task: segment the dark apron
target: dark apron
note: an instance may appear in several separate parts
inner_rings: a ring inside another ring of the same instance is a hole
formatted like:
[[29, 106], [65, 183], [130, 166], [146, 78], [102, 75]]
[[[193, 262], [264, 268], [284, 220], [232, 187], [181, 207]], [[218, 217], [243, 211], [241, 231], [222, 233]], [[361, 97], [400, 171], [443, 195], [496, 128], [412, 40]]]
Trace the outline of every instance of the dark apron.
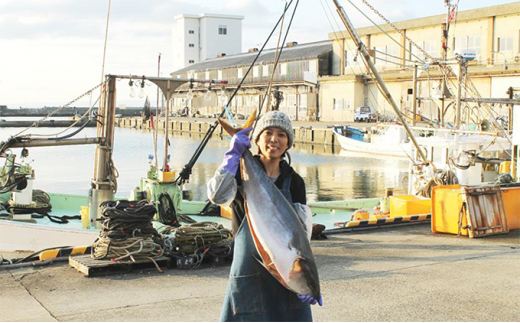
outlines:
[[[250, 321], [274, 321], [285, 322], [312, 321], [312, 313], [309, 305], [304, 305], [294, 292], [288, 290], [275, 279], [257, 260], [261, 259], [253, 242], [247, 219], [245, 216], [235, 236], [233, 260], [230, 271], [230, 275], [220, 320], [229, 322]], [[288, 201], [292, 203], [290, 191], [291, 176], [288, 176], [284, 181], [281, 191]]]

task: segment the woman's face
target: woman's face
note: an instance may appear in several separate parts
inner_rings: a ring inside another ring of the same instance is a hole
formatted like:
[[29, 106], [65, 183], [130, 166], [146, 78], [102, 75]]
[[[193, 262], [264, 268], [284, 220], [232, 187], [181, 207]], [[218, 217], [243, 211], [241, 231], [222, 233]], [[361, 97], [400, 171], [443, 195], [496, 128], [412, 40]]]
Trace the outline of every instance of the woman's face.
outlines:
[[271, 127], [264, 130], [259, 137], [257, 144], [259, 148], [261, 155], [268, 159], [279, 159], [285, 152], [288, 148], [288, 137], [285, 131], [275, 127]]

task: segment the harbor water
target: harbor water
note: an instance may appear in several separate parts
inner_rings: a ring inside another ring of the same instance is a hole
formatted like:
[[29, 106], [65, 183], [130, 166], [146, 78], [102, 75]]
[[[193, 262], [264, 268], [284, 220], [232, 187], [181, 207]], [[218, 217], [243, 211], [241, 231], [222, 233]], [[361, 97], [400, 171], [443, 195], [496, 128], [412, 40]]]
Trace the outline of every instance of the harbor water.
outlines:
[[[390, 187], [394, 188], [396, 194], [405, 193], [406, 187], [403, 179], [407, 173], [408, 161], [400, 159], [372, 158], [364, 156], [350, 156], [341, 151], [340, 147], [327, 147], [319, 145], [297, 145], [290, 150], [291, 164], [305, 181], [308, 201], [327, 201], [358, 198], [379, 197], [384, 194], [385, 188]], [[55, 193], [88, 194], [94, 170], [95, 145], [80, 145], [78, 146], [44, 147], [29, 148], [28, 158], [35, 171], [34, 188]], [[119, 173], [117, 195], [125, 198], [139, 183], [140, 178], [145, 176], [149, 167], [148, 155], [153, 153], [153, 133], [146, 130], [116, 128], [113, 161]], [[195, 200], [207, 200], [206, 184], [213, 175], [229, 145], [229, 138], [214, 136], [209, 142], [193, 169], [191, 177], [185, 188], [192, 190]], [[176, 133], [170, 136], [169, 152], [171, 156], [170, 168], [178, 174], [190, 159], [202, 139], [202, 135], [183, 133]], [[40, 134], [53, 139], [63, 129], [55, 128], [33, 128], [23, 134]], [[5, 141], [11, 136], [23, 130], [16, 128], [0, 128], [0, 141]], [[164, 133], [158, 133], [158, 154], [159, 166], [162, 166], [164, 146]], [[86, 128], [74, 138], [96, 137], [96, 129]], [[16, 162], [20, 163], [20, 149], [13, 149], [17, 156]], [[251, 151], [256, 152], [254, 145]]]

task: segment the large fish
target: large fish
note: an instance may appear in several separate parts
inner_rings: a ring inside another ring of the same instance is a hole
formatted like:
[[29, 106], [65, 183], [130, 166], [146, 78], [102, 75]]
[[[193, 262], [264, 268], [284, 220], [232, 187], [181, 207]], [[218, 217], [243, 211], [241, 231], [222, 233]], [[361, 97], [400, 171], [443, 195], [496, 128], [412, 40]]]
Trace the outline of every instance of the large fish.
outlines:
[[[252, 155], [250, 151], [246, 150], [242, 157], [241, 164], [241, 170], [247, 218], [254, 242], [264, 267], [283, 285], [290, 290], [298, 294], [311, 296], [318, 300], [320, 296], [320, 290], [318, 272], [308, 238], [301, 220], [292, 205], [275, 185]], [[221, 118], [219, 121], [224, 130], [232, 135], [241, 129], [249, 127], [252, 123], [256, 115], [256, 110], [242, 128], [234, 128]]]

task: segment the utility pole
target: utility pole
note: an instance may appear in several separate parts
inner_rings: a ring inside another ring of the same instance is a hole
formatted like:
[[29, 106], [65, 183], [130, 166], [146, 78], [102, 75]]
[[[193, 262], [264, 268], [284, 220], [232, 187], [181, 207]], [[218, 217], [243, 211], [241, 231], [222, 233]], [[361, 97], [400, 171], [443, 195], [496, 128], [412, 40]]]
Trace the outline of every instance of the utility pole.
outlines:
[[[448, 35], [450, 19], [451, 9], [451, 0], [444, 0], [445, 4], [447, 7], [447, 14], [442, 36], [442, 58], [444, 61], [447, 60], [448, 40]], [[446, 80], [446, 76], [443, 76], [442, 82], [441, 97], [441, 108], [438, 112], [438, 119], [441, 125], [444, 126], [444, 120], [445, 100], [445, 96], [447, 89]]]
[[413, 118], [412, 122], [412, 126], [416, 126], [417, 112], [417, 100], [418, 80], [418, 70], [417, 72], [418, 65], [414, 66], [413, 75], [413, 87], [412, 110]]
[[[159, 87], [157, 87], [156, 105], [156, 118], [158, 117], [159, 97]], [[159, 53], [158, 58], [158, 70], [157, 77], [160, 77], [160, 69], [161, 53]]]
[[458, 130], [460, 129], [461, 117], [461, 113], [462, 91], [463, 81], [465, 62], [463, 59], [459, 59], [459, 63], [458, 70], [459, 68], [458, 83], [458, 89], [456, 105], [456, 114], [455, 125], [455, 129]]
[[[508, 129], [509, 131], [513, 130], [513, 108], [514, 108], [513, 104], [511, 104], [509, 105], [508, 114]], [[508, 91], [509, 99], [514, 99], [514, 89], [513, 87], [509, 87]]]

